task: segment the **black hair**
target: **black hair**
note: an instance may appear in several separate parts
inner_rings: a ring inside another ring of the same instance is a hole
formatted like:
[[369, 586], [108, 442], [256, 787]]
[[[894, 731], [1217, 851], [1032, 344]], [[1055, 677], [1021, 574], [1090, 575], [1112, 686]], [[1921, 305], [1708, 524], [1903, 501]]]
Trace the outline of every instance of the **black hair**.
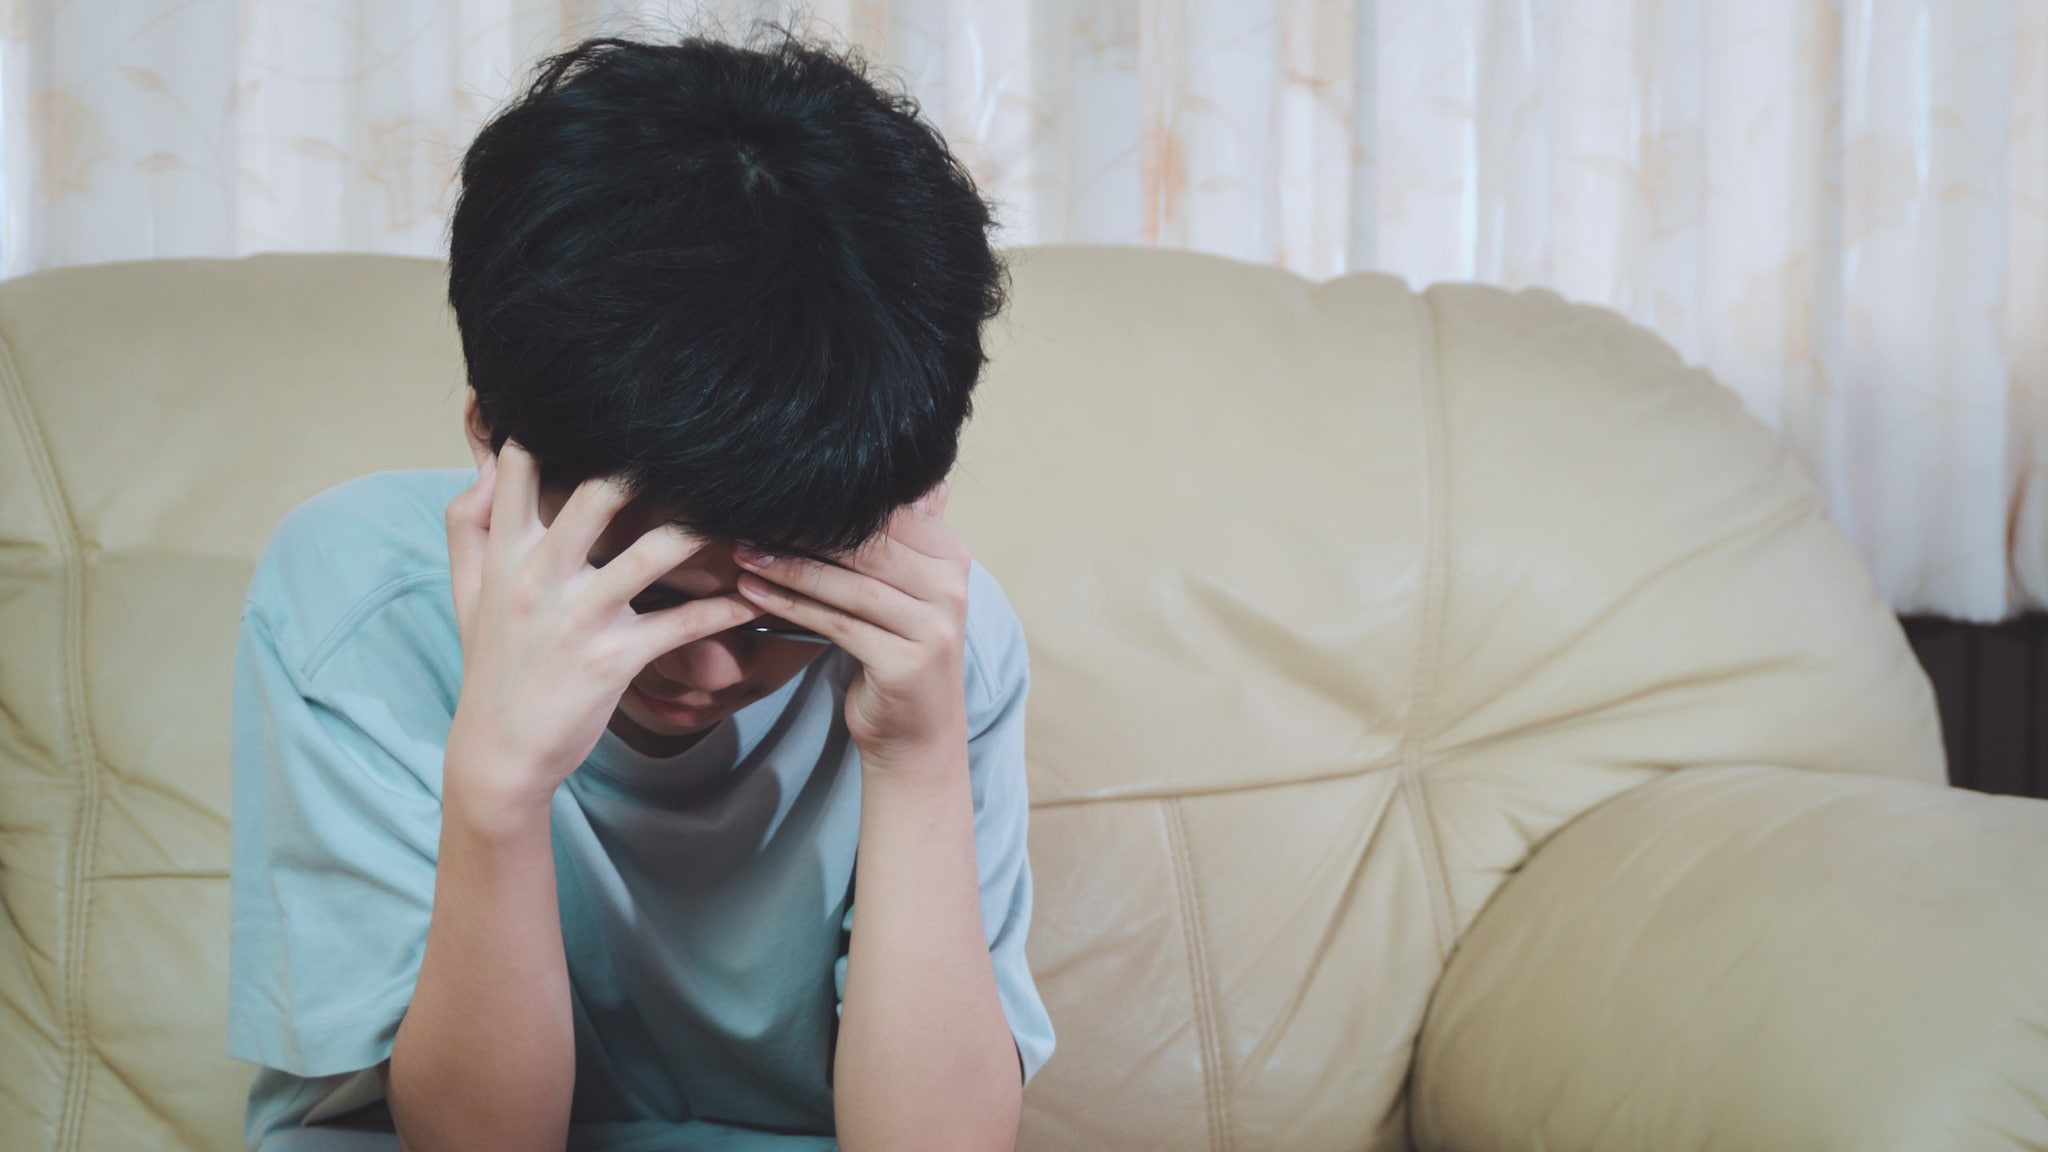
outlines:
[[754, 541], [771, 551], [847, 554], [950, 471], [984, 357], [980, 329], [1006, 302], [1007, 273], [992, 246], [993, 208], [908, 94], [874, 82], [856, 51], [827, 48], [767, 24], [745, 45], [697, 35], [666, 44], [596, 36], [539, 62], [529, 87], [484, 124], [460, 162], [460, 192], [450, 221], [448, 297], [493, 449], [513, 439], [538, 460], [544, 485], [567, 488], [594, 476], [617, 476], [683, 527], [712, 538]]

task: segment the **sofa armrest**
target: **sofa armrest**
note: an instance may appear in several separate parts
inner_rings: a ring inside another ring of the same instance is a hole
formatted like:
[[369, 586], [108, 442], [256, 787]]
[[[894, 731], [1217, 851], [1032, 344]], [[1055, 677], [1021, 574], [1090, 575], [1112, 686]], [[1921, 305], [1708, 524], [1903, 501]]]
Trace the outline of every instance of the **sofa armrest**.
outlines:
[[1616, 798], [1561, 829], [1493, 898], [1454, 953], [1423, 1025], [1414, 1071], [1412, 1130], [1419, 1149], [1733, 1149], [2037, 1149], [2048, 1147], [2048, 801], [1991, 797], [1918, 783], [1768, 768], [1686, 769]]

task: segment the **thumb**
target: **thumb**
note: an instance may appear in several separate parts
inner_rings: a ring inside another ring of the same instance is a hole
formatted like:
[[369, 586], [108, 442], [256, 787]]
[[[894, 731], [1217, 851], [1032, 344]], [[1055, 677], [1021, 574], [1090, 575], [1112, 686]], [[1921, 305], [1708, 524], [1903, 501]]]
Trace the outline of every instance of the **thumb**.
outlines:
[[479, 466], [477, 476], [471, 485], [451, 500], [446, 510], [451, 589], [459, 630], [466, 637], [481, 587], [483, 562], [488, 539], [496, 475], [496, 456], [490, 454]]

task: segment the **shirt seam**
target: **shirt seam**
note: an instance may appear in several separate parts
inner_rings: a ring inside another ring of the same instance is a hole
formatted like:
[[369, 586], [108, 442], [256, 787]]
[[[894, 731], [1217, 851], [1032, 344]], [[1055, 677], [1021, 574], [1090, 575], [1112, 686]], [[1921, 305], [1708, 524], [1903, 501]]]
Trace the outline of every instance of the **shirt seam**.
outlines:
[[[316, 678], [325, 665], [366, 620], [421, 585], [447, 578], [449, 574], [446, 568], [410, 573], [390, 579], [368, 592], [325, 634], [299, 666], [300, 676], [308, 682]], [[249, 609], [263, 619], [274, 638], [278, 631], [259, 606], [252, 602]]]
[[971, 632], [965, 646], [969, 658], [972, 663], [982, 690], [978, 707], [985, 710], [993, 706], [997, 698], [992, 676], [980, 645], [974, 641]]

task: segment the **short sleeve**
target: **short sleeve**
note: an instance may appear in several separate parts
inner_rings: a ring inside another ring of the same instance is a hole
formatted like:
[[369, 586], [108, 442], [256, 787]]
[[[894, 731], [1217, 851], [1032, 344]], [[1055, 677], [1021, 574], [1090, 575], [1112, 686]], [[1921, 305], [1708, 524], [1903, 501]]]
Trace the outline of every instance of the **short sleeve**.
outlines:
[[440, 825], [440, 770], [460, 669], [449, 669], [435, 638], [450, 626], [433, 595], [447, 596], [445, 572], [380, 589], [307, 654], [281, 648], [279, 634], [291, 634], [252, 604], [244, 613], [236, 652], [233, 710], [233, 840], [229, 1020], [229, 1055], [301, 1077], [329, 1076], [373, 1066], [386, 1059], [413, 989], [429, 923]]
[[1001, 1001], [1019, 1050], [1026, 1083], [1049, 1058], [1056, 1043], [1053, 1028], [1026, 960], [1025, 947], [1033, 910], [1033, 887], [1028, 851], [1029, 796], [1025, 760], [1025, 707], [1029, 684], [1028, 652], [1020, 623], [994, 579], [976, 564], [969, 591], [970, 607], [968, 663], [969, 759], [975, 810], [976, 850], [982, 916]]

